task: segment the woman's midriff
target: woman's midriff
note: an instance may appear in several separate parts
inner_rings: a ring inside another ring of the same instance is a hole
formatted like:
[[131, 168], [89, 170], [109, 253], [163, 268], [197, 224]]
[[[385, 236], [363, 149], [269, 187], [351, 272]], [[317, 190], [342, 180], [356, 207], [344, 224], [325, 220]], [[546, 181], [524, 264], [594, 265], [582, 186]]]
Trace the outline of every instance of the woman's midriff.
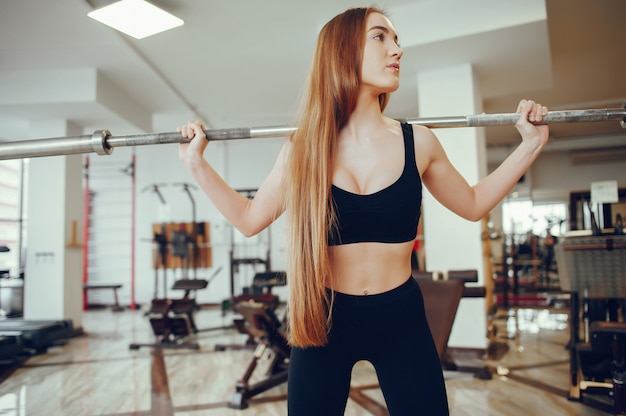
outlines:
[[333, 246], [329, 247], [329, 254], [332, 277], [329, 287], [337, 292], [354, 295], [366, 295], [386, 292], [403, 284], [411, 273], [410, 257], [413, 241], [401, 243], [359, 243]]

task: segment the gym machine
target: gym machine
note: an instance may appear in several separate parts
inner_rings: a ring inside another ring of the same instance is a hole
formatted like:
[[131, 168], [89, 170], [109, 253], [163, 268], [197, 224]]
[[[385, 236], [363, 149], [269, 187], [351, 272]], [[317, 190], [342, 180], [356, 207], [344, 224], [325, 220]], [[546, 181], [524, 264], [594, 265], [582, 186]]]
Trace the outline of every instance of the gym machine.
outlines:
[[48, 348], [53, 346], [62, 344], [75, 335], [72, 320], [35, 320], [13, 319], [7, 319], [5, 320], [0, 320], [0, 339], [7, 337], [9, 338], [18, 337], [12, 340], [3, 339], [2, 344], [7, 346], [11, 349], [19, 348], [21, 353], [28, 355], [41, 354], [46, 353]]
[[[155, 293], [149, 309], [146, 314], [149, 318], [152, 330], [157, 339], [155, 343], [130, 343], [129, 348], [133, 350], [143, 347], [164, 348], [176, 348], [199, 349], [199, 344], [195, 342], [190, 342], [186, 339], [193, 333], [192, 322], [193, 304], [186, 299], [180, 300], [167, 298], [167, 270], [168, 242], [166, 225], [162, 224], [160, 233], [154, 233], [154, 240], [158, 245], [155, 258]], [[158, 298], [158, 275], [159, 263], [163, 271], [163, 297]]]
[[570, 340], [567, 347], [570, 353], [570, 382], [568, 400], [578, 401], [614, 414], [626, 415], [626, 234], [605, 234], [601, 235], [563, 236], [556, 245], [555, 252], [559, 269], [561, 289], [570, 293]]
[[[171, 308], [175, 314], [182, 314], [186, 315], [192, 332], [197, 334], [198, 330], [195, 321], [194, 314], [199, 308], [195, 296], [197, 290], [205, 289], [211, 280], [220, 272], [221, 268], [217, 269], [209, 280], [201, 279], [197, 279], [197, 263], [199, 258], [198, 239], [198, 234], [205, 234], [205, 228], [196, 222], [196, 210], [195, 201], [189, 188], [196, 189], [193, 185], [186, 183], [176, 184], [181, 185], [183, 190], [188, 196], [191, 202], [192, 214], [191, 231], [182, 228], [172, 231], [171, 236], [171, 249], [172, 255], [180, 258], [180, 268], [182, 272], [181, 278], [175, 280], [171, 290], [183, 290], [184, 294], [181, 298], [173, 300]], [[189, 270], [191, 266], [193, 273], [193, 278], [189, 278]]]
[[[248, 292], [233, 297], [231, 301], [233, 310], [240, 313], [237, 305], [253, 303], [259, 305], [263, 305], [264, 310], [268, 313], [274, 314], [276, 310], [280, 305], [280, 301], [278, 296], [272, 293], [273, 287], [286, 285], [286, 273], [280, 272], [266, 272], [256, 273]], [[255, 348], [258, 342], [258, 333], [249, 330], [250, 327], [255, 325], [254, 322], [247, 322], [245, 318], [237, 318], [233, 320], [234, 326], [239, 333], [249, 335], [244, 344], [219, 344], [215, 345], [215, 351], [250, 349]]]
[[[11, 317], [4, 313], [6, 319], [0, 319], [0, 365], [9, 364], [15, 364], [32, 355], [46, 353], [48, 348], [53, 346], [62, 344], [75, 335], [75, 331], [71, 320], [28, 320]], [[0, 253], [10, 252], [9, 247], [0, 244]]]
[[[267, 236], [265, 252], [263, 257], [258, 253], [254, 256], [249, 255], [249, 253], [237, 253], [237, 247], [234, 241], [235, 240], [234, 229], [231, 228], [231, 245], [229, 253], [231, 270], [230, 279], [230, 283], [231, 301], [236, 302], [236, 291], [235, 286], [236, 274], [239, 273], [241, 266], [252, 266], [256, 273], [260, 267], [265, 272], [269, 272], [272, 270], [270, 253], [271, 247], [271, 226], [262, 232]], [[257, 189], [237, 189], [237, 192], [249, 199], [252, 199], [256, 193]], [[248, 288], [243, 288], [242, 291], [250, 290]]]
[[[188, 337], [194, 333], [198, 332], [193, 316], [198, 307], [192, 292], [205, 288], [208, 284], [208, 280], [194, 279], [187, 279], [187, 270], [189, 266], [189, 245], [191, 241], [186, 232], [174, 230], [168, 234], [168, 225], [164, 221], [160, 227], [160, 231], [154, 231], [153, 242], [158, 245], [155, 257], [154, 295], [149, 309], [146, 313], [157, 341], [153, 343], [131, 343], [129, 349], [138, 349], [142, 347], [199, 349], [199, 343], [188, 341]], [[171, 249], [171, 254], [180, 258], [181, 266], [184, 270], [181, 282], [177, 287], [176, 281], [171, 289], [176, 290], [182, 289], [186, 292], [181, 299], [172, 299], [167, 296], [167, 278], [168, 256]], [[161, 204], [167, 204], [159, 188], [165, 184], [153, 184], [143, 190], [151, 189], [158, 195]], [[158, 280], [159, 268], [162, 268], [162, 278], [163, 292], [162, 297], [158, 297]], [[182, 267], [186, 259], [186, 268]], [[193, 227], [197, 226], [194, 219]]]
[[[247, 408], [249, 399], [273, 387], [284, 383], [287, 379], [290, 350], [285, 333], [285, 318], [281, 319], [277, 318], [276, 310], [279, 303], [278, 297], [270, 292], [272, 287], [286, 285], [286, 276], [284, 272], [268, 272], [255, 275], [252, 286], [252, 293], [241, 295], [233, 305], [233, 309], [243, 317], [235, 321], [236, 326], [240, 333], [249, 334], [248, 342], [243, 346], [216, 346], [216, 350], [223, 350], [227, 348], [254, 348], [254, 354], [244, 374], [236, 383], [235, 390], [229, 402], [228, 407], [238, 409]], [[255, 383], [249, 382], [259, 362], [266, 354], [270, 354], [270, 359], [265, 378]]]

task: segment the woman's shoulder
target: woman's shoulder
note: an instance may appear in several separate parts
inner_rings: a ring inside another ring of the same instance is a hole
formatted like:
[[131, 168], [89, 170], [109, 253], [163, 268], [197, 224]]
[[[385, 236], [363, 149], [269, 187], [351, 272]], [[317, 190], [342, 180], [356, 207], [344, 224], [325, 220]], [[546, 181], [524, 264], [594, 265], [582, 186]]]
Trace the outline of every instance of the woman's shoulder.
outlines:
[[414, 124], [410, 127], [412, 127], [414, 139], [416, 146], [423, 147], [437, 146], [439, 143], [437, 136], [433, 133], [431, 129], [422, 125]]
[[385, 123], [389, 126], [397, 126], [399, 129], [402, 124], [410, 126], [412, 128], [414, 137], [416, 138], [424, 139], [437, 140], [436, 137], [430, 128], [417, 124], [411, 124], [404, 120], [390, 118], [385, 116]]
[[423, 175], [430, 165], [431, 162], [440, 158], [445, 153], [437, 137], [430, 128], [420, 125], [415, 124], [411, 126], [413, 130], [415, 154], [416, 158], [416, 163], [419, 168], [421, 176]]
[[414, 141], [415, 145], [423, 148], [427, 148], [433, 146], [439, 146], [439, 141], [437, 137], [430, 128], [417, 124], [410, 124], [405, 121], [391, 118], [385, 116], [385, 123], [390, 127], [396, 127], [399, 134], [402, 134], [402, 125], [408, 125], [412, 129]]

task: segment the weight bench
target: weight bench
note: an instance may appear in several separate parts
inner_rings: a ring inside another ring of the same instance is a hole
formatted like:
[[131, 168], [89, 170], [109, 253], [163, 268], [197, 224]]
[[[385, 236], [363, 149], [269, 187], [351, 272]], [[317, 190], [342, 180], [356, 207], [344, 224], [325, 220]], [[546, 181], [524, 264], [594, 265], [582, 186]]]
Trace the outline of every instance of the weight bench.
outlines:
[[175, 281], [172, 287], [172, 290], [184, 290], [184, 294], [182, 298], [178, 299], [172, 299], [171, 307], [171, 311], [177, 314], [186, 314], [192, 333], [197, 333], [198, 329], [194, 317], [194, 312], [200, 308], [196, 301], [195, 297], [191, 297], [191, 293], [200, 290], [205, 289], [208, 285], [209, 281], [202, 279], [188, 279], [184, 278]]
[[[234, 305], [235, 310], [243, 316], [246, 330], [257, 342], [253, 357], [243, 376], [236, 384], [236, 390], [228, 404], [228, 408], [243, 409], [248, 406], [248, 400], [252, 397], [287, 381], [290, 350], [286, 340], [286, 335], [283, 329], [283, 324], [276, 316], [273, 309], [265, 303], [249, 300], [240, 302]], [[267, 372], [267, 378], [250, 385], [250, 379], [258, 363], [268, 348], [273, 352]]]
[[413, 276], [418, 282], [423, 295], [426, 315], [442, 366], [446, 370], [452, 371], [473, 372], [477, 378], [488, 379], [492, 377], [486, 366], [463, 366], [456, 363], [447, 351], [448, 342], [460, 301], [464, 297], [484, 297], [486, 292], [484, 287], [466, 287], [465, 283], [478, 281], [477, 270], [451, 270], [446, 273], [417, 271], [413, 272]]
[[196, 350], [200, 348], [198, 342], [188, 342], [187, 339], [193, 332], [187, 311], [182, 312], [178, 309], [182, 300], [158, 299], [153, 299], [151, 303], [151, 307], [148, 313], [150, 323], [154, 334], [157, 338], [157, 341], [153, 343], [131, 343], [128, 347], [132, 350], [136, 350], [142, 347], [182, 349], [181, 348]]
[[122, 284], [101, 284], [96, 283], [92, 284], [84, 284], [83, 289], [85, 293], [90, 290], [113, 290], [114, 300], [114, 304], [111, 311], [118, 312], [125, 309], [119, 304], [118, 291], [122, 286]]

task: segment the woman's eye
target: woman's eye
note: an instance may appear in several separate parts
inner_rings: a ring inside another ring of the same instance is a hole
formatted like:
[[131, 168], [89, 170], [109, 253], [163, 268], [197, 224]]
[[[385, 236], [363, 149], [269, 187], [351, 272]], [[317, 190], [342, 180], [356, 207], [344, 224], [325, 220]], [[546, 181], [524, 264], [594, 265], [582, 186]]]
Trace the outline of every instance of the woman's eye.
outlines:
[[384, 39], [384, 35], [382, 34], [378, 34], [374, 35], [373, 39], [378, 40], [382, 40]]

